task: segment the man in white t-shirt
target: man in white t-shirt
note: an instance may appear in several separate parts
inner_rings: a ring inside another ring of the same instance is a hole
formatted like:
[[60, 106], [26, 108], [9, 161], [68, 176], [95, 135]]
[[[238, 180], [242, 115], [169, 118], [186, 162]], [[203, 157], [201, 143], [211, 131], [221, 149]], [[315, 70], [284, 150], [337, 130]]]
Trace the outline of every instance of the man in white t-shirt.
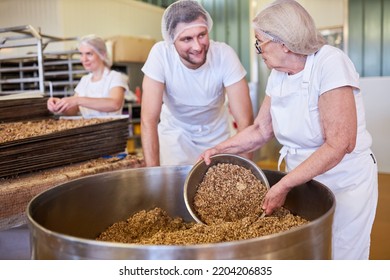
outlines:
[[[252, 124], [253, 120], [252, 108], [246, 76], [246, 72], [233, 49], [225, 43], [211, 41], [208, 36], [212, 26], [212, 20], [210, 16], [198, 2], [190, 0], [182, 0], [174, 3], [168, 7], [163, 16], [162, 23], [162, 33], [164, 40], [154, 45], [142, 70], [145, 74], [143, 84], [141, 121], [142, 145], [146, 166], [194, 164], [204, 150], [230, 137], [229, 112], [230, 111], [239, 131]], [[225, 93], [228, 98], [228, 109], [226, 105]]]

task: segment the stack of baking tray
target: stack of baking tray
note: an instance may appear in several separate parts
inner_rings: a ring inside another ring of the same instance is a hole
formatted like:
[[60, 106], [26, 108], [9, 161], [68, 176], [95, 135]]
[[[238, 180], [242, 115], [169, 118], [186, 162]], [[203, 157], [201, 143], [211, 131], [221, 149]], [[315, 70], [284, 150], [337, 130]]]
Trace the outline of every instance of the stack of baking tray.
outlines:
[[[125, 151], [128, 135], [128, 115], [115, 118], [108, 118], [99, 123], [60, 131], [7, 142], [0, 143], [0, 177], [8, 177], [23, 173], [35, 171], [64, 165], [114, 154]], [[7, 131], [0, 131], [1, 135]]]
[[36, 119], [45, 118], [49, 117], [51, 113], [47, 108], [47, 98], [39, 96], [35, 97], [32, 97], [33, 95], [29, 97], [20, 98], [18, 93], [14, 95], [4, 96], [0, 96], [0, 123], [5, 122], [10, 122], [23, 120], [28, 119]]

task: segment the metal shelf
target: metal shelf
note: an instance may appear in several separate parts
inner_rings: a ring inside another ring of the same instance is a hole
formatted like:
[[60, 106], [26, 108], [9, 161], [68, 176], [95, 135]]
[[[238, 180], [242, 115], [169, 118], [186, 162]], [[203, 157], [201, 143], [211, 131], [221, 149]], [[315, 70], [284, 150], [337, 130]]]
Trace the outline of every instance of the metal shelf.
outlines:
[[[18, 72], [19, 74], [16, 79], [14, 74], [8, 75], [9, 72], [1, 71], [0, 74], [0, 92], [1, 94], [4, 90], [8, 92], [12, 90], [18, 91], [31, 90], [44, 92], [44, 86], [43, 63], [42, 52], [43, 48], [42, 43], [42, 37], [31, 25], [27, 25], [21, 26], [3, 28], [0, 29], [0, 68], [4, 69], [11, 68], [13, 72]], [[24, 85], [32, 82], [35, 83], [32, 89], [30, 84], [27, 86]], [[32, 60], [34, 65], [34, 70], [30, 69]], [[8, 84], [10, 87], [3, 88], [3, 84]], [[22, 48], [27, 48], [23, 54], [22, 52]], [[14, 64], [12, 68], [9, 63]], [[27, 67], [23, 66], [26, 62]], [[14, 70], [18, 67], [19, 71]], [[28, 71], [34, 73], [25, 73]], [[34, 75], [34, 79], [30, 77]]]
[[51, 51], [44, 51], [48, 45], [56, 42], [73, 41], [77, 40], [77, 37], [69, 38], [63, 38], [46, 35], [39, 32], [29, 25], [24, 26], [20, 26], [4, 28], [0, 28], [0, 95], [31, 91], [44, 93], [49, 91], [51, 95], [62, 96], [68, 96], [73, 94], [75, 87], [83, 75], [87, 73], [82, 66], [78, 58], [79, 54], [77, 50]]
[[0, 73], [19, 72], [22, 71], [36, 71], [38, 70], [38, 66], [29, 66], [23, 67], [23, 66], [21, 67], [4, 67], [0, 68]]
[[53, 86], [53, 95], [60, 96], [68, 96], [73, 94], [76, 86], [80, 80], [82, 76], [88, 73], [83, 67], [79, 59], [78, 60], [79, 53], [76, 51], [65, 51], [63, 52], [50, 53], [48, 54], [44, 53], [45, 60], [44, 64], [45, 74], [45, 79], [51, 82]]

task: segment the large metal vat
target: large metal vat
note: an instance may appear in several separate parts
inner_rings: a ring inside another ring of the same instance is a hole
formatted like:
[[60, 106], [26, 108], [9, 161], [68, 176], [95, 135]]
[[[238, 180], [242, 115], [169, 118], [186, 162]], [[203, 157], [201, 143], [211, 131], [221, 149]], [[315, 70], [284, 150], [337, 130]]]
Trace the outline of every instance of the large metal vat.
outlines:
[[[309, 224], [286, 232], [243, 241], [185, 246], [157, 246], [135, 245], [96, 241], [95, 237], [113, 223], [122, 220], [139, 211], [159, 207], [165, 210], [172, 216], [180, 216], [188, 221], [194, 221], [186, 208], [183, 197], [183, 184], [192, 166], [143, 168], [118, 171], [86, 177], [63, 184], [46, 191], [35, 197], [28, 206], [27, 212], [31, 243], [31, 258], [36, 259], [276, 259], [331, 259], [331, 230], [335, 204], [334, 196], [327, 187], [315, 181], [296, 187], [289, 193], [285, 206], [293, 212], [311, 220]], [[264, 170], [271, 186], [283, 177], [285, 173]]]

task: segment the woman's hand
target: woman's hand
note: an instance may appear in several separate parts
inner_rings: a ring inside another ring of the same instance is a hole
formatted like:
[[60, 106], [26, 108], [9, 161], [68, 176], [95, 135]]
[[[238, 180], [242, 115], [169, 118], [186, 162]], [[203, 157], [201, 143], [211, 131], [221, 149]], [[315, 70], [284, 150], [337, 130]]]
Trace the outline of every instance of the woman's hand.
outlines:
[[78, 108], [78, 101], [79, 97], [75, 96], [71, 96], [73, 97], [58, 98], [54, 97], [55, 98], [49, 98], [47, 102], [47, 109], [56, 114], [74, 115], [77, 114]]
[[285, 202], [286, 198], [287, 195], [290, 190], [282, 185], [278, 183], [277, 183], [268, 191], [265, 197], [263, 202], [262, 209], [265, 211], [266, 215], [270, 215], [277, 209], [283, 206]]
[[206, 165], [208, 165], [212, 162], [211, 161], [210, 157], [216, 154], [220, 153], [217, 148], [213, 147], [215, 148], [211, 148], [202, 153], [199, 159], [197, 160], [199, 161], [203, 159], [205, 161]]
[[67, 97], [63, 98], [59, 101], [56, 104], [56, 109], [58, 113], [64, 113], [76, 107], [78, 107], [77, 97], [75, 96], [71, 96], [73, 97]]
[[57, 108], [57, 103], [62, 99], [58, 98], [52, 97], [50, 98], [49, 98], [47, 102], [47, 106], [48, 110], [54, 113], [58, 113]]

